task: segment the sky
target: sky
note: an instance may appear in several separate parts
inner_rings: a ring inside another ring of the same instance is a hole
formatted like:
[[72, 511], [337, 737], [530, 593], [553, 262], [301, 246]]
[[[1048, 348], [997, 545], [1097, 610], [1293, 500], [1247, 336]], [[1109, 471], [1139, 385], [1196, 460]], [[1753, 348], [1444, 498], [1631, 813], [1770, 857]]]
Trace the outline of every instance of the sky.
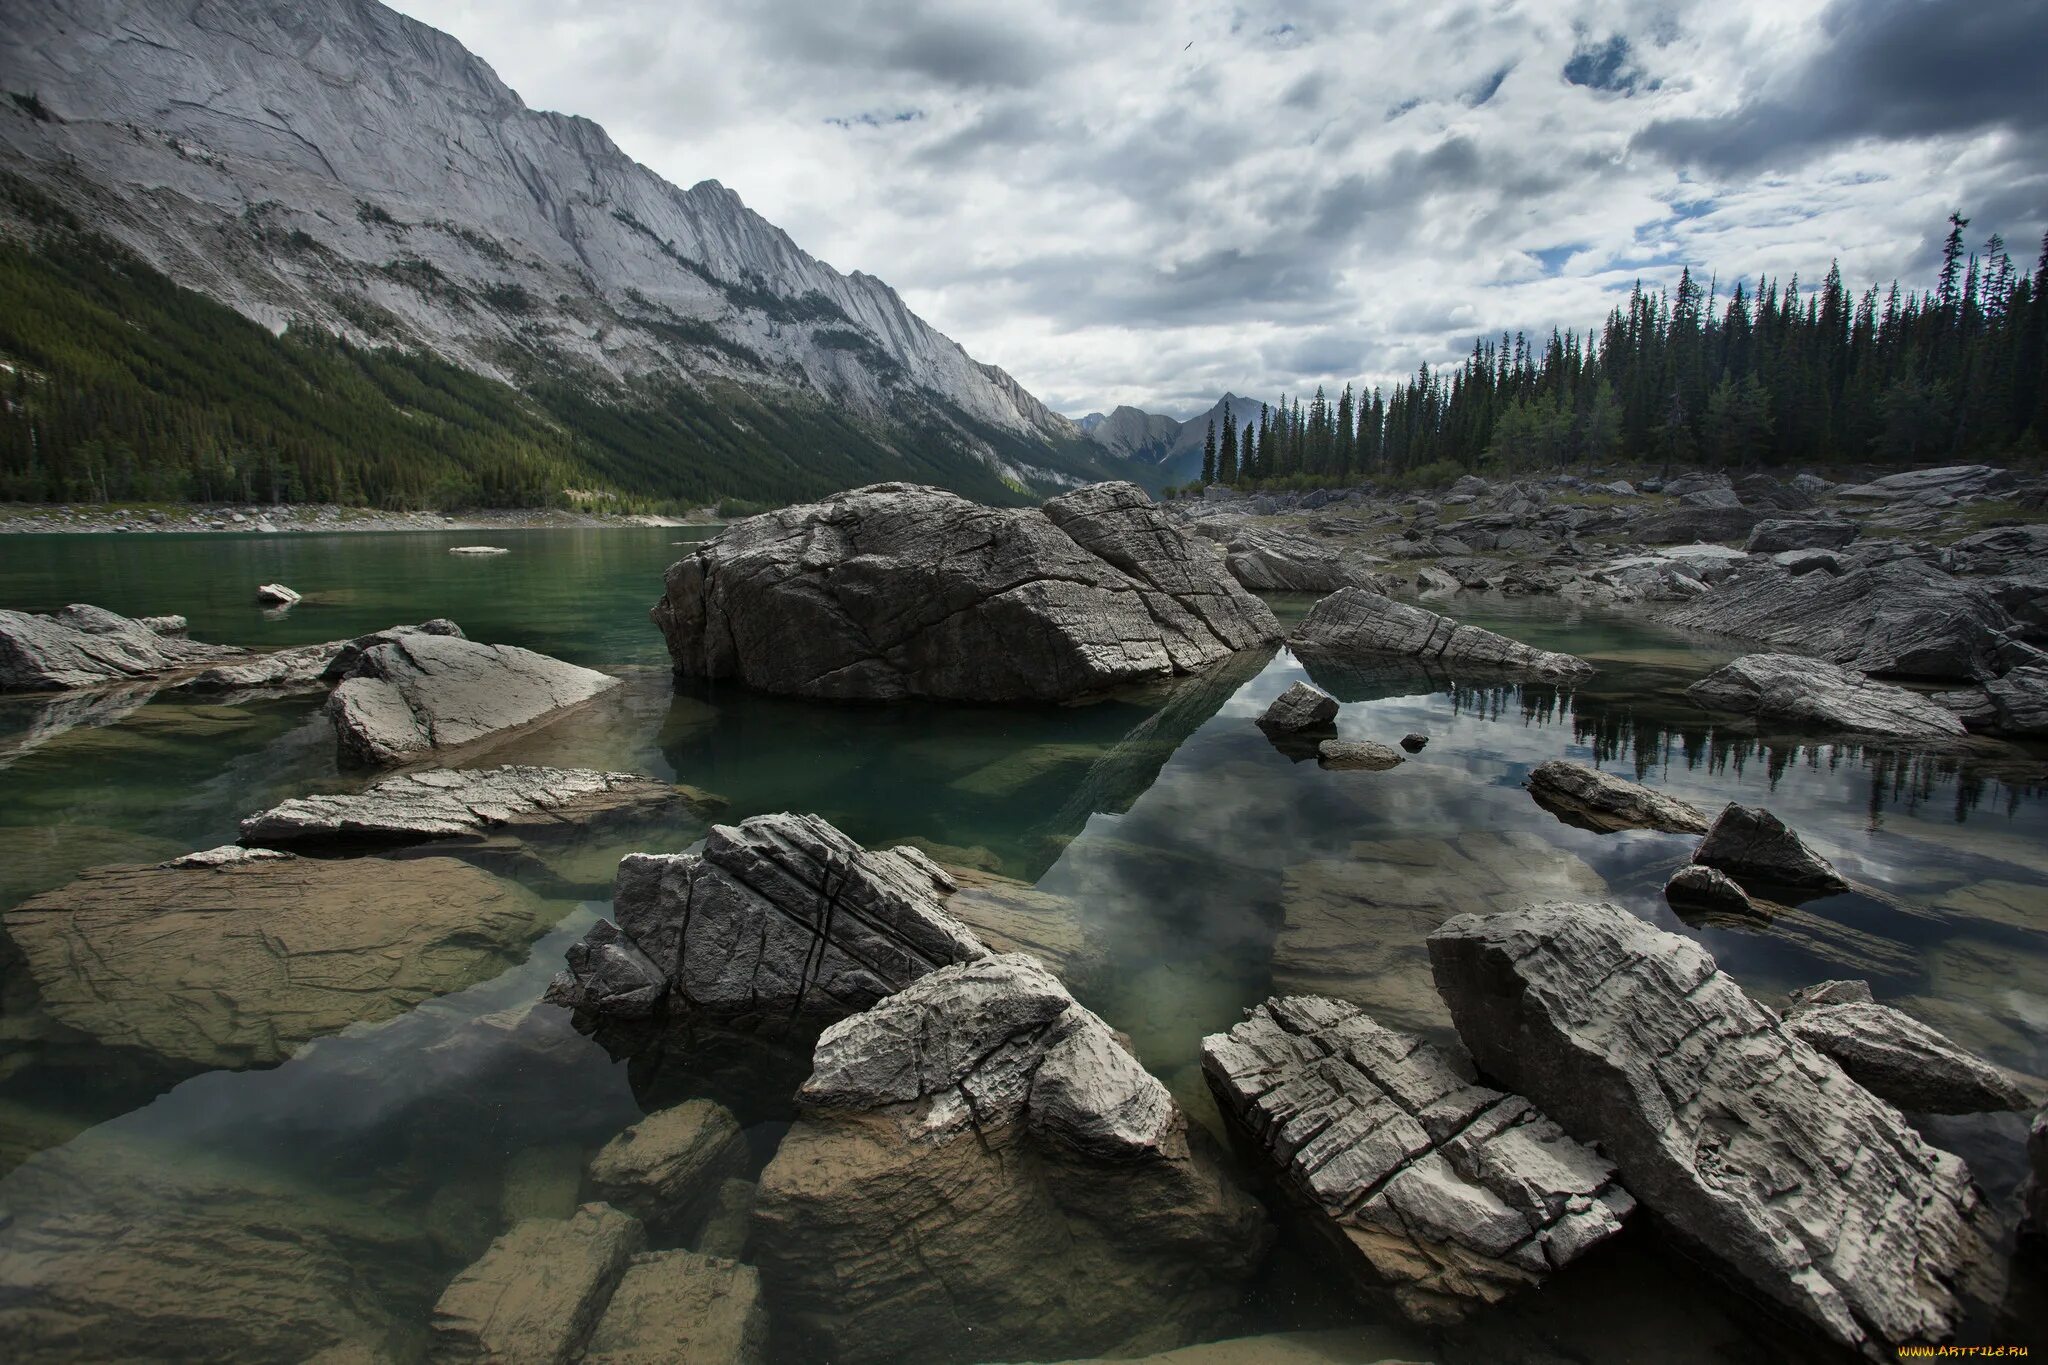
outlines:
[[534, 106], [595, 118], [624, 150], [680, 186], [718, 179], [821, 260], [888, 280], [924, 318], [1071, 416], [1124, 404], [1186, 418], [1227, 390], [1266, 397], [1389, 382], [1469, 352], [1475, 335], [1597, 325], [1637, 279], [1669, 284], [1683, 265], [1726, 286], [1764, 273], [1816, 282], [1837, 259], [1849, 284], [1931, 281], [1951, 210], [1968, 216], [1971, 245], [2001, 231], [2017, 261], [2032, 268], [2048, 207], [2048, 0], [1397, 0], [1235, 5], [1161, 0], [749, 0], [396, 0], [400, 10], [454, 34]]

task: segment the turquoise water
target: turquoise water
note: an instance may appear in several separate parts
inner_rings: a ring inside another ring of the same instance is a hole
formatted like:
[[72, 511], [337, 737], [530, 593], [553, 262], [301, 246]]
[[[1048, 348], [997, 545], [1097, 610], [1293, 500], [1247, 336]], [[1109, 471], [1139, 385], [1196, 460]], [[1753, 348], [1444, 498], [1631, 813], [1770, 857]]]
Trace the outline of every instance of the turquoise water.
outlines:
[[[1251, 720], [1305, 670], [1287, 652], [1243, 659], [1195, 682], [1075, 708], [830, 705], [673, 684], [647, 610], [685, 532], [648, 531], [0, 538], [0, 605], [41, 610], [79, 600], [131, 614], [185, 613], [199, 639], [270, 646], [337, 638], [399, 622], [447, 615], [474, 638], [522, 645], [620, 674], [625, 687], [485, 758], [633, 769], [723, 796], [726, 820], [782, 809], [817, 812], [871, 846], [915, 841], [939, 858], [1031, 882], [1073, 905], [1071, 983], [1204, 1124], [1217, 1124], [1196, 1066], [1198, 1041], [1276, 989], [1320, 989], [1357, 998], [1390, 1022], [1447, 1038], [1420, 941], [1448, 913], [1568, 894], [1603, 896], [1701, 942], [1762, 999], [1826, 977], [1852, 976], [2001, 1064], [2048, 1076], [2048, 805], [2041, 753], [2008, 748], [1960, 762], [1715, 728], [1682, 689], [1729, 654], [1633, 619], [1542, 600], [1460, 596], [1442, 604], [1465, 619], [1593, 659], [1601, 673], [1583, 688], [1456, 686], [1417, 676], [1315, 676], [1344, 702], [1340, 732], [1390, 742], [1419, 731], [1429, 746], [1389, 773], [1328, 772], [1276, 750]], [[0, 947], [0, 1170], [0, 1208], [15, 1235], [95, 1214], [249, 1231], [285, 1216], [316, 1221], [354, 1301], [392, 1324], [388, 1352], [416, 1353], [438, 1289], [518, 1212], [565, 1212], [588, 1155], [647, 1108], [712, 1093], [739, 1112], [764, 1163], [787, 1121], [798, 1066], [680, 1045], [615, 1057], [536, 1000], [565, 949], [599, 913], [619, 853], [687, 848], [705, 826], [682, 818], [548, 850], [539, 863], [503, 866], [539, 909], [512, 957], [410, 1009], [317, 1038], [275, 1067], [169, 1065], [54, 1023], [20, 951]], [[346, 787], [316, 696], [220, 705], [169, 692], [130, 697], [68, 730], [44, 703], [0, 702], [0, 911], [104, 862], [148, 862], [232, 839], [238, 818], [291, 795]], [[1601, 764], [1712, 809], [1731, 799], [1771, 806], [1859, 886], [1756, 932], [1683, 924], [1659, 892], [1694, 840], [1653, 833], [1594, 834], [1560, 823], [1519, 787], [1531, 766], [1559, 755]], [[1787, 1358], [1750, 1309], [1637, 1237], [1427, 1345], [1435, 1360], [1750, 1360]], [[1290, 1242], [1244, 1306], [1248, 1331], [1377, 1322]], [[1964, 1156], [2009, 1223], [2023, 1169], [2024, 1116], [1940, 1120], [1929, 1132]], [[247, 1312], [278, 1250], [227, 1234], [204, 1244], [200, 1293]], [[1979, 1312], [1967, 1340], [2043, 1341], [2037, 1269], [2015, 1260], [2006, 1299]], [[307, 595], [287, 614], [257, 608], [253, 587], [275, 579]], [[0, 1305], [24, 1265], [0, 1224]], [[473, 559], [446, 550], [482, 540], [512, 553]], [[330, 1203], [369, 1225], [331, 1232]]]

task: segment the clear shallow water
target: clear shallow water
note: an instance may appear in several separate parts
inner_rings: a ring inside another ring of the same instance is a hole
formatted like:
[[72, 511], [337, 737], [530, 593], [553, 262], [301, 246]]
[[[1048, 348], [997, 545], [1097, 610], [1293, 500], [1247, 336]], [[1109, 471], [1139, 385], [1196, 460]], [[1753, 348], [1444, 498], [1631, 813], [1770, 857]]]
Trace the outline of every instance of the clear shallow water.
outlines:
[[[1029, 880], [1073, 904], [1068, 980], [1204, 1124], [1218, 1124], [1196, 1066], [1198, 1040], [1277, 988], [1347, 993], [1397, 1024], [1443, 1035], [1421, 937], [1448, 914], [1564, 894], [1600, 894], [1701, 942], [1762, 999], [1831, 976], [1869, 976], [1879, 993], [2008, 1066], [2048, 1073], [2048, 801], [2038, 752], [1958, 763], [1716, 729], [1681, 693], [1728, 652], [1551, 601], [1458, 597], [1442, 604], [1468, 620], [1595, 659], [1602, 672], [1584, 688], [1466, 687], [1417, 676], [1313, 676], [1343, 699], [1342, 734], [1391, 742], [1412, 729], [1431, 736], [1426, 750], [1390, 773], [1327, 772], [1275, 750], [1251, 720], [1305, 669], [1283, 650], [1184, 686], [1079, 708], [825, 706], [720, 689], [676, 692], [646, 612], [685, 532], [497, 532], [512, 554], [474, 559], [445, 553], [479, 534], [0, 538], [0, 604], [39, 609], [85, 600], [131, 614], [186, 613], [198, 638], [262, 645], [300, 644], [441, 614], [476, 638], [524, 645], [623, 675], [624, 689], [485, 758], [644, 770], [723, 795], [726, 820], [782, 808], [818, 812], [870, 846], [915, 840], [938, 856]], [[733, 1105], [764, 1162], [789, 1118], [790, 1064], [675, 1042], [618, 1061], [535, 999], [602, 901], [621, 851], [686, 848], [704, 829], [687, 818], [661, 828], [603, 833], [507, 871], [543, 906], [524, 960], [391, 1019], [319, 1039], [269, 1070], [172, 1069], [51, 1027], [17, 954], [0, 957], [0, 1170], [0, 1210], [18, 1223], [108, 1209], [256, 1226], [288, 1209], [347, 1208], [352, 1290], [398, 1319], [392, 1351], [415, 1350], [438, 1288], [513, 1216], [565, 1212], [589, 1153], [645, 1110], [702, 1092]], [[216, 705], [139, 694], [68, 731], [40, 704], [0, 703], [0, 910], [101, 863], [151, 861], [231, 839], [239, 817], [294, 794], [345, 787], [315, 697]], [[1578, 831], [1539, 809], [1518, 784], [1534, 764], [1557, 755], [1597, 762], [1710, 808], [1732, 799], [1770, 805], [1860, 886], [1759, 932], [1684, 925], [1662, 902], [1660, 885], [1694, 843], [1684, 836]], [[1425, 1348], [1438, 1360], [1784, 1359], [1787, 1348], [1747, 1307], [1636, 1238]], [[1246, 1307], [1248, 1331], [1375, 1322], [1292, 1246], [1285, 1246]], [[2023, 1116], [1942, 1120], [1933, 1135], [1968, 1158], [1992, 1201], [2009, 1215], [2023, 1170]], [[2039, 1269], [2015, 1262], [2008, 1299], [1970, 1324], [1970, 1341], [2042, 1341]], [[263, 1259], [228, 1238], [207, 1283], [226, 1294]], [[250, 601], [255, 584], [276, 579], [308, 595], [290, 614], [268, 616]]]

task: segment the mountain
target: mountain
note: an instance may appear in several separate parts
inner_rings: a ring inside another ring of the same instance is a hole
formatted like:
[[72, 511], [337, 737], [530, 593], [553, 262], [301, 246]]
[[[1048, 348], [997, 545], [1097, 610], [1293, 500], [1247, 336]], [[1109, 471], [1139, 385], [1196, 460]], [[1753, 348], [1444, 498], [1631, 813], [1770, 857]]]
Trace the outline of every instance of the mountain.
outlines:
[[1232, 410], [1232, 421], [1241, 431], [1246, 421], [1255, 419], [1261, 401], [1228, 393], [1207, 410], [1184, 422], [1121, 405], [1108, 415], [1093, 412], [1076, 423], [1089, 438], [1114, 455], [1144, 467], [1130, 473], [1148, 487], [1178, 486], [1199, 479], [1210, 421], [1218, 423], [1218, 440], [1225, 404]]
[[1106, 416], [1091, 413], [1092, 422], [1084, 419], [1082, 427], [1090, 439], [1115, 456], [1151, 462], [1178, 436], [1182, 423], [1170, 417], [1146, 413], [1134, 407], [1119, 406]]
[[[271, 330], [326, 334], [350, 346], [424, 355], [516, 392], [588, 447], [591, 473], [644, 492], [767, 494], [800, 483], [823, 446], [844, 442], [879, 477], [916, 470], [968, 491], [1025, 494], [1102, 476], [1106, 467], [1078, 427], [922, 320], [879, 278], [823, 264], [713, 180], [682, 190], [627, 157], [594, 122], [531, 109], [455, 39], [368, 0], [41, 0], [8, 8], [0, 48], [0, 167], [29, 188], [7, 201], [49, 201], [166, 277]], [[782, 412], [798, 446], [736, 457], [698, 427], [750, 423], [761, 407]], [[668, 479], [614, 431], [646, 420], [672, 429], [676, 477]], [[579, 419], [559, 389], [602, 411]]]

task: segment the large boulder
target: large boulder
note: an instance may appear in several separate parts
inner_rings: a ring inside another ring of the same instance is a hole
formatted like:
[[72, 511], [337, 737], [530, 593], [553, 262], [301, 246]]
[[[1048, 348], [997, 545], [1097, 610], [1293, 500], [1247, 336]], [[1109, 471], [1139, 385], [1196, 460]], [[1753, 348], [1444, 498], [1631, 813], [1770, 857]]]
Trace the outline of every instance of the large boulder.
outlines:
[[514, 646], [486, 645], [457, 636], [411, 634], [361, 650], [347, 665], [327, 705], [343, 764], [376, 767], [412, 762], [493, 737], [503, 731], [539, 721], [619, 685], [617, 678]]
[[2014, 737], [2039, 738], [2048, 737], [2048, 664], [2031, 664], [2017, 668], [1985, 684], [1983, 689], [1990, 706], [1991, 720], [1988, 728], [1994, 733]]
[[1962, 740], [1966, 732], [1956, 713], [1930, 697], [1873, 679], [1861, 672], [1802, 655], [1763, 653], [1742, 656], [1688, 687], [1686, 695], [1705, 707], [1813, 729], [1915, 741]]
[[1560, 681], [1574, 680], [1594, 672], [1593, 666], [1574, 656], [1536, 649], [1492, 632], [1461, 624], [1448, 617], [1362, 589], [1345, 588], [1318, 601], [1289, 639], [1295, 652], [1340, 664], [1388, 657], [1416, 659], [1424, 663], [1492, 669]]
[[868, 851], [816, 816], [774, 814], [712, 829], [700, 854], [632, 854], [621, 860], [614, 888], [615, 927], [601, 921], [582, 956], [550, 987], [550, 999], [598, 1014], [645, 1015], [664, 995], [670, 1009], [734, 1019], [807, 1018], [824, 1022], [866, 1008], [938, 967], [981, 958], [989, 950], [943, 907], [944, 875], [913, 850]]
[[1228, 571], [1245, 588], [1260, 592], [1325, 593], [1353, 586], [1384, 592], [1386, 582], [1372, 568], [1327, 545], [1303, 538], [1249, 528], [1237, 528], [1225, 544]]
[[843, 699], [1063, 700], [1128, 682], [1197, 671], [1236, 651], [1274, 643], [1282, 634], [1270, 610], [1237, 583], [1216, 556], [1182, 532], [1133, 484], [1092, 485], [1028, 510], [984, 508], [936, 488], [882, 483], [743, 521], [667, 570], [664, 595], [652, 612], [679, 675], [737, 679], [762, 690]]
[[465, 770], [429, 769], [385, 778], [357, 792], [295, 798], [241, 820], [240, 833], [243, 843], [268, 847], [402, 844], [434, 840], [475, 839], [498, 833], [528, 835], [560, 832], [612, 817], [654, 817], [683, 810], [688, 795], [671, 784], [637, 774], [521, 766]]
[[600, 1202], [582, 1206], [568, 1219], [527, 1219], [496, 1239], [480, 1259], [457, 1275], [433, 1307], [432, 1355], [435, 1362], [527, 1362], [533, 1365], [567, 1365], [576, 1360], [637, 1252], [646, 1244], [641, 1222]]
[[1418, 1038], [1386, 1028], [1354, 1005], [1326, 998], [1296, 996], [1267, 1000], [1230, 1031], [1203, 1039], [1202, 1067], [1222, 1109], [1238, 1123], [1256, 1150], [1280, 1169], [1284, 1186], [1308, 1210], [1345, 1269], [1369, 1286], [1386, 1286], [1407, 1316], [1425, 1322], [1453, 1319], [1543, 1278], [1618, 1231], [1633, 1202], [1616, 1184], [1612, 1164], [1571, 1138], [1525, 1100], [1475, 1084], [1445, 1055]]
[[2015, 623], [1982, 584], [1955, 577], [1918, 558], [1905, 558], [1835, 576], [1824, 573], [1794, 574], [1776, 565], [1760, 564], [1743, 570], [1665, 618], [1674, 628], [1723, 634], [1794, 649], [1868, 674], [1982, 680], [2005, 671], [2000, 648]]
[[1609, 904], [1562, 903], [1448, 921], [1428, 940], [1436, 981], [1481, 1071], [1528, 1097], [1583, 1141], [1598, 1142], [1632, 1195], [1727, 1274], [1839, 1345], [1888, 1362], [1901, 1344], [1943, 1341], [1953, 1334], [1962, 1312], [1962, 1288], [1990, 1256], [1983, 1203], [1962, 1161], [1927, 1144], [1902, 1116], [1781, 1025], [1695, 944]]
[[802, 1355], [847, 1362], [956, 1360], [963, 1338], [1017, 1360], [1163, 1349], [1201, 1339], [1261, 1259], [1268, 1237], [1264, 1214], [1234, 1183], [1160, 1083], [1141, 1068], [1112, 1031], [1031, 958], [1006, 956], [939, 969], [869, 1010], [827, 1028], [817, 1044], [813, 1072], [798, 1096], [804, 1110], [762, 1175], [754, 1242], [765, 1286]]
[[768, 1324], [757, 1271], [729, 1259], [680, 1250], [636, 1254], [618, 1283], [580, 1358], [584, 1365], [757, 1365], [766, 1354]]
[[464, 633], [454, 622], [438, 618], [413, 626], [396, 626], [364, 636], [247, 655], [236, 660], [215, 665], [180, 681], [179, 686], [201, 692], [283, 691], [322, 688], [336, 681], [344, 667], [368, 647], [418, 634], [462, 638]]
[[1861, 532], [1854, 523], [1837, 520], [1788, 520], [1761, 521], [1751, 532], [1743, 548], [1751, 554], [1773, 554], [1786, 551], [1838, 549], [1853, 542]]
[[273, 1065], [293, 1055], [303, 1043], [357, 1023], [392, 1018], [427, 1000], [496, 975], [518, 962], [545, 927], [544, 905], [520, 887], [452, 858], [315, 860], [229, 847], [163, 867], [102, 867], [7, 911], [4, 922], [51, 1016], [109, 1045], [137, 1049], [181, 1071]]
[[1678, 833], [1704, 833], [1710, 827], [1707, 817], [1696, 806], [1634, 782], [1566, 759], [1546, 760], [1530, 772], [1526, 785], [1535, 801], [1570, 825], [1608, 833], [1624, 829], [1647, 829]]
[[743, 1175], [747, 1165], [747, 1148], [738, 1122], [730, 1111], [712, 1101], [700, 1097], [647, 1116], [607, 1142], [590, 1163], [587, 1180], [596, 1197], [658, 1228], [685, 1229], [711, 1212], [719, 1196], [722, 1182]]
[[1948, 547], [1948, 555], [1960, 573], [2004, 575], [2037, 573], [2048, 560], [2048, 522], [2029, 525], [1995, 528], [1961, 538]]
[[1627, 538], [1637, 544], [1673, 544], [1699, 542], [1742, 541], [1764, 517], [1761, 513], [1748, 507], [1682, 505], [1644, 515], [1630, 523], [1627, 529]]
[[48, 615], [0, 609], [0, 691], [47, 691], [97, 687], [143, 679], [154, 679], [243, 654], [241, 650], [189, 640], [179, 631], [160, 631], [144, 621], [133, 620], [95, 606], [74, 604]]
[[1900, 472], [1879, 477], [1865, 484], [1839, 486], [1833, 490], [1834, 497], [1861, 501], [1894, 502], [1933, 496], [1960, 500], [1993, 496], [2017, 488], [2017, 478], [2010, 471], [1982, 465], [1963, 465]]
[[1724, 872], [1752, 892], [1790, 894], [1789, 898], [1837, 893], [1848, 889], [1848, 884], [1825, 859], [1808, 848], [1798, 835], [1768, 810], [1730, 802], [1715, 819], [1691, 861]]
[[1784, 1020], [1789, 1031], [1838, 1064], [1861, 1085], [1901, 1109], [1913, 1113], [1953, 1114], [2030, 1109], [2035, 1101], [2010, 1076], [1904, 1012], [1867, 999], [1862, 1001], [1802, 1002], [1788, 1008]]

